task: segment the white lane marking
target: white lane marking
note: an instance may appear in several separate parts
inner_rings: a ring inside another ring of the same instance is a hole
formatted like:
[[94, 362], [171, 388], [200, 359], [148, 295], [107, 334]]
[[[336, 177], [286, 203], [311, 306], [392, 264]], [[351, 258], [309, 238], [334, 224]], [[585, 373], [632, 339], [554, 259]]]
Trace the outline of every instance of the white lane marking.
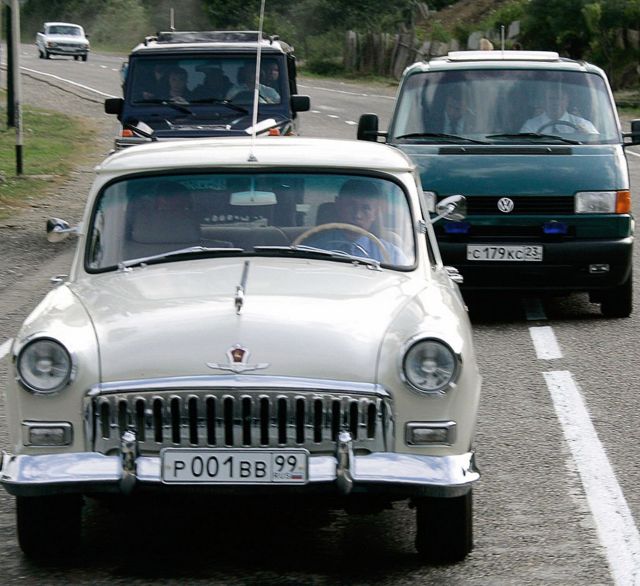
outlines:
[[526, 319], [530, 321], [546, 320], [547, 319], [542, 302], [539, 298], [535, 297], [525, 297], [522, 301], [525, 313]]
[[1, 346], [0, 344], [0, 360], [6, 356], [9, 352], [12, 343], [12, 339], [10, 339], [5, 341]]
[[334, 89], [330, 88], [313, 86], [309, 85], [303, 84], [298, 83], [298, 87], [330, 92], [363, 97], [371, 97], [391, 100], [395, 100], [395, 96], [390, 96], [375, 94], [368, 93]]
[[628, 149], [626, 149], [625, 153], [631, 154], [635, 156], [640, 157], [640, 153], [635, 152]]
[[346, 120], [345, 123], [349, 125], [357, 125], [358, 123], [354, 121], [348, 120]]
[[328, 114], [327, 115], [328, 117], [336, 119], [340, 117], [338, 115]]
[[77, 83], [72, 81], [55, 75], [32, 69], [24, 67], [20, 67], [20, 69], [26, 71], [47, 77], [53, 78], [57, 80], [83, 89], [100, 95], [105, 97], [112, 98], [119, 97], [114, 95], [105, 93], [85, 85]]
[[562, 358], [562, 353], [553, 330], [550, 326], [543, 326], [539, 327], [533, 327], [529, 328], [530, 335], [532, 339], [536, 353], [538, 359], [551, 360]]
[[546, 383], [551, 395], [556, 413], [561, 424], [565, 438], [580, 476], [595, 523], [600, 541], [604, 548], [615, 584], [621, 586], [640, 584], [640, 537], [631, 512], [616, 478], [603, 446], [598, 437], [579, 389], [569, 371], [553, 371], [544, 373]]

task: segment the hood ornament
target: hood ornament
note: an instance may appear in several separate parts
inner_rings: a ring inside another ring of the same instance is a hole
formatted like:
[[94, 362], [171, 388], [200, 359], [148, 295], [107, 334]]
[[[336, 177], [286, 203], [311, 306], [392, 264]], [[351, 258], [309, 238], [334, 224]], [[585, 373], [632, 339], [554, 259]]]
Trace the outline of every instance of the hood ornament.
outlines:
[[263, 363], [249, 364], [248, 359], [250, 355], [250, 351], [238, 344], [230, 348], [226, 353], [228, 360], [227, 364], [210, 362], [206, 363], [209, 368], [232, 372], [238, 374], [248, 371], [252, 371], [264, 369], [269, 367], [271, 363]]

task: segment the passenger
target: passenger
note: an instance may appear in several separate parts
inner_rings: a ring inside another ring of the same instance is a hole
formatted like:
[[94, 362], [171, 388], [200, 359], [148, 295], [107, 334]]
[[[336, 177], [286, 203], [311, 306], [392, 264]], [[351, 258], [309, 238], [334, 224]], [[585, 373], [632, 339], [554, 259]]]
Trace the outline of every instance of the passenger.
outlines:
[[[247, 93], [250, 92], [253, 97], [255, 82], [256, 68], [254, 63], [248, 63], [238, 71], [238, 86], [230, 95], [231, 100], [253, 101]], [[278, 92], [269, 86], [259, 83], [259, 103], [280, 103], [280, 96]]]
[[551, 86], [547, 88], [544, 101], [544, 111], [532, 118], [526, 121], [520, 130], [523, 133], [572, 134], [570, 133], [600, 134], [595, 127], [590, 121], [568, 112], [569, 98], [567, 91], [563, 87]]
[[448, 94], [445, 104], [445, 108], [442, 132], [446, 134], [458, 135], [462, 135], [466, 132], [470, 132], [474, 124], [472, 113], [467, 107], [465, 98], [462, 93]]
[[168, 82], [166, 74], [167, 66], [161, 63], [156, 63], [153, 67], [152, 74], [150, 79], [144, 78], [139, 81], [138, 85], [143, 84], [141, 95], [144, 100], [157, 100], [164, 99], [168, 93]]
[[268, 86], [277, 91], [279, 91], [280, 87], [280, 70], [277, 61], [270, 59], [264, 62], [265, 63], [262, 69], [261, 79], [264, 85]]
[[182, 103], [188, 103], [191, 98], [191, 93], [187, 86], [188, 74], [182, 67], [174, 66], [169, 69], [167, 73], [168, 89], [167, 100], [171, 102]]
[[204, 81], [194, 89], [192, 99], [196, 101], [217, 100], [225, 100], [232, 84], [221, 68], [216, 66], [204, 66], [197, 69], [205, 74]]

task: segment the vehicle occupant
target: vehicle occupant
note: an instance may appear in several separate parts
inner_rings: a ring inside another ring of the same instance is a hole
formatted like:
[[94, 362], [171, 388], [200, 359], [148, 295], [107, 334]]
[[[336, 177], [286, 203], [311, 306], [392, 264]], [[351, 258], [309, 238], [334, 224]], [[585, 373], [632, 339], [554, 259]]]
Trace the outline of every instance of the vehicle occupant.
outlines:
[[[254, 63], [248, 63], [240, 68], [237, 75], [238, 85], [229, 97], [232, 99], [236, 99], [240, 97], [242, 100], [247, 99], [241, 94], [246, 94], [246, 92], [254, 92], [255, 83], [256, 67]], [[280, 96], [278, 92], [269, 86], [259, 83], [259, 103], [280, 103]]]
[[520, 131], [525, 132], [537, 133], [546, 132], [547, 134], [568, 133], [573, 133], [598, 134], [597, 130], [591, 122], [579, 116], [568, 112], [569, 100], [569, 96], [566, 90], [562, 86], [553, 85], [547, 87], [544, 99], [544, 111], [525, 122]]
[[351, 224], [362, 230], [354, 231], [337, 228], [333, 230], [321, 232], [307, 239], [304, 244], [326, 249], [336, 249], [345, 251], [356, 256], [366, 257], [395, 264], [407, 264], [407, 259], [399, 247], [378, 235], [382, 211], [383, 195], [377, 183], [363, 179], [350, 179], [343, 184], [335, 201], [336, 222], [346, 224]]

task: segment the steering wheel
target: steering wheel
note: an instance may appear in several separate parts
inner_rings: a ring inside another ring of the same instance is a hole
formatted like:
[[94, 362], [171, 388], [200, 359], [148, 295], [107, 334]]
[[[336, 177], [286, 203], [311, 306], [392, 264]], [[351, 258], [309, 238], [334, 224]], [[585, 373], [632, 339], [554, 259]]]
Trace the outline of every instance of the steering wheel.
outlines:
[[[314, 235], [331, 230], [344, 230], [356, 233], [358, 235], [364, 236], [374, 243], [381, 255], [383, 262], [388, 263], [390, 260], [389, 254], [381, 240], [370, 232], [358, 226], [346, 223], [334, 222], [332, 223], [322, 224], [311, 228], [299, 235], [293, 242], [293, 246], [298, 245]], [[351, 242], [349, 244], [361, 252], [366, 258], [370, 254], [361, 246], [355, 243]], [[335, 240], [331, 240], [329, 244], [345, 245], [345, 241], [337, 238]], [[342, 252], [349, 252], [338, 247], [336, 249]]]
[[561, 120], [556, 120], [554, 121], [550, 121], [544, 124], [537, 129], [537, 133], [541, 133], [543, 130], [552, 126], [566, 126], [571, 128], [578, 132], [582, 132], [579, 126], [569, 121]]

